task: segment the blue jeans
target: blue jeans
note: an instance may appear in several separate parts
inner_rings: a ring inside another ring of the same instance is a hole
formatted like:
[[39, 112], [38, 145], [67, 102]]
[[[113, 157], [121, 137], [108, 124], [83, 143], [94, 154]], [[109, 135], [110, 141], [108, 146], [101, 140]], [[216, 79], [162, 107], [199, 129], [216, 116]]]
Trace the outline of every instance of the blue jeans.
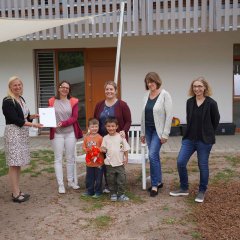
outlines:
[[212, 148], [212, 144], [206, 144], [203, 142], [198, 140], [196, 141], [191, 140], [187, 139], [183, 139], [185, 140], [182, 140], [182, 145], [178, 156], [177, 163], [178, 171], [180, 179], [180, 185], [181, 189], [186, 190], [189, 188], [188, 179], [187, 165], [190, 158], [195, 151], [197, 151], [198, 165], [200, 172], [200, 176], [199, 191], [204, 193], [207, 189], [208, 182], [209, 176], [209, 165], [208, 163], [209, 159], [209, 155]]
[[155, 127], [150, 127], [146, 126], [145, 130], [146, 134], [145, 133], [146, 141], [148, 146], [149, 152], [150, 170], [151, 182], [151, 186], [153, 187], [157, 187], [160, 182], [161, 184], [162, 180], [162, 175], [160, 158], [160, 154], [161, 144], [160, 139], [156, 131]]
[[102, 194], [102, 182], [103, 172], [102, 167], [88, 167], [87, 165], [86, 170], [86, 186], [88, 194], [91, 195], [97, 194], [98, 195]]

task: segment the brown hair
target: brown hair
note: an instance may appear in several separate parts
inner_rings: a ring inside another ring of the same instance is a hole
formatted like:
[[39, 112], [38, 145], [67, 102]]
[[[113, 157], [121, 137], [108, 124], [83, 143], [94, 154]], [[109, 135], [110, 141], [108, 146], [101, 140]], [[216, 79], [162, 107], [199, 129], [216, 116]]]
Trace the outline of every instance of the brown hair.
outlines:
[[68, 81], [64, 80], [60, 82], [58, 86], [57, 91], [55, 98], [58, 99], [60, 99], [59, 89], [63, 83], [65, 83], [69, 85], [69, 92], [67, 96], [67, 99], [70, 99], [71, 97], [71, 85]]
[[106, 81], [104, 85], [104, 90], [108, 84], [109, 85], [110, 85], [114, 87], [115, 91], [117, 91], [117, 84], [113, 81]]
[[190, 95], [188, 96], [195, 96], [195, 94], [193, 90], [193, 84], [197, 81], [201, 82], [205, 88], [204, 92], [204, 96], [210, 96], [212, 95], [212, 91], [210, 86], [207, 81], [206, 81], [204, 77], [198, 77], [197, 79], [193, 80], [190, 86], [188, 94]]
[[145, 76], [144, 83], [145, 81], [145, 86], [146, 90], [149, 90], [148, 85], [149, 82], [153, 82], [157, 85], [157, 89], [159, 89], [161, 87], [162, 83], [162, 81], [159, 76], [156, 72], [150, 72]]
[[88, 122], [88, 126], [93, 125], [99, 125], [99, 123], [98, 119], [94, 118], [89, 118]]

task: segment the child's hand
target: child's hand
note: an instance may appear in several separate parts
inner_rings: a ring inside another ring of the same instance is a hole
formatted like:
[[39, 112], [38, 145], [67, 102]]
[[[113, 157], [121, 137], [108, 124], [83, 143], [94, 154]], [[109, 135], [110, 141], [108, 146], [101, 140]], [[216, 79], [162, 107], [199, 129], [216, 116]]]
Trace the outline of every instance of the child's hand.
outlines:
[[128, 162], [128, 158], [126, 158], [123, 160], [123, 164], [126, 165]]
[[101, 152], [106, 153], [107, 151], [106, 147], [101, 147], [100, 150]]
[[88, 153], [92, 150], [89, 148], [83, 148], [83, 149], [85, 153]]
[[122, 138], [126, 138], [125, 132], [124, 131], [120, 131], [119, 133]]

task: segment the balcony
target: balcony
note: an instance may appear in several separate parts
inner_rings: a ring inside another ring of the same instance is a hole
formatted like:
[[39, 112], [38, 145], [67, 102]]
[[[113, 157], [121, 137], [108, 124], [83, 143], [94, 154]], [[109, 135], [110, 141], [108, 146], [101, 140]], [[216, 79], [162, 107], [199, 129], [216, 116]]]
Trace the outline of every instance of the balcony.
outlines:
[[[125, 5], [123, 34], [126, 36], [153, 35], [198, 32], [227, 31], [240, 29], [240, 0], [126, 0]], [[85, 16], [100, 15], [94, 18], [94, 21], [85, 20], [77, 23], [51, 29], [20, 38], [21, 40], [58, 39], [90, 38], [103, 37], [116, 37], [118, 32], [118, 27], [120, 12], [119, 12], [121, 0], [0, 0], [0, 17], [18, 18], [39, 19], [71, 18]]]

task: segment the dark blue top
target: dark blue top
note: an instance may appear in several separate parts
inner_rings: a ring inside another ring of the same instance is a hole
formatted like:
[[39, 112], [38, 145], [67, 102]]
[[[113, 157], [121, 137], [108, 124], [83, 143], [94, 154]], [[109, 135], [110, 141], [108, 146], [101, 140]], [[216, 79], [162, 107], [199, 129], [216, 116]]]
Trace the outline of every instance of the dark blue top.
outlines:
[[148, 100], [145, 107], [145, 126], [151, 127], [155, 126], [155, 124], [153, 114], [153, 109], [155, 104], [157, 100], [159, 95], [157, 96], [153, 99], [148, 98]]
[[118, 101], [115, 104], [110, 107], [106, 106], [106, 105], [105, 103], [104, 108], [100, 115], [99, 120], [99, 134], [102, 136], [104, 136], [108, 134], [106, 129], [105, 126], [105, 122], [107, 118], [111, 117], [115, 117], [115, 108], [116, 104]]

